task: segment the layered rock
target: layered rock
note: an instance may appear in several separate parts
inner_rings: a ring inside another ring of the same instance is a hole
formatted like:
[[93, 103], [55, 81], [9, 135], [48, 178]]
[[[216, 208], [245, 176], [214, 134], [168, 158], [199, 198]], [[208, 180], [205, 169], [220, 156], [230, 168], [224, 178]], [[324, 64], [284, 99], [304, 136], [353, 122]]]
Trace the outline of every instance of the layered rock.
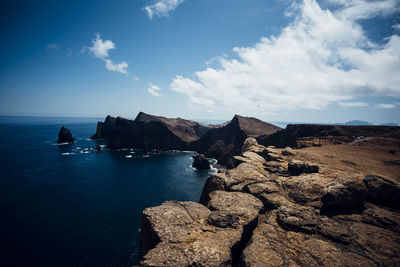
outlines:
[[59, 132], [58, 136], [58, 140], [57, 143], [60, 144], [66, 143], [70, 143], [74, 142], [72, 135], [68, 129], [63, 126], [62, 127]]
[[[235, 168], [221, 171], [209, 177], [204, 187], [199, 204], [191, 202], [167, 202], [158, 207], [146, 209], [143, 214], [143, 222], [141, 235], [143, 258], [142, 265], [147, 266], [300, 266], [398, 266], [400, 262], [400, 214], [398, 208], [399, 185], [380, 176], [368, 176], [363, 179], [359, 175], [334, 170], [327, 166], [321, 166], [312, 172], [303, 171], [299, 174], [293, 175], [289, 168], [295, 154], [290, 148], [282, 149], [261, 146], [252, 139], [247, 139], [242, 146], [242, 155], [233, 157], [239, 165]], [[302, 161], [303, 166], [312, 166], [314, 163]]]

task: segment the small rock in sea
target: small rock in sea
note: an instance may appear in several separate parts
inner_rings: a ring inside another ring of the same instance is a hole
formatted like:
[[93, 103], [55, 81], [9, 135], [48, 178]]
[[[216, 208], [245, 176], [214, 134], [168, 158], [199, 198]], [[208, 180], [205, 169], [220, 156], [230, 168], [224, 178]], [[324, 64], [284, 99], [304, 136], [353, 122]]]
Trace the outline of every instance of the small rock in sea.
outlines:
[[95, 148], [95, 150], [96, 152], [101, 151], [101, 146], [99, 145], [98, 144]]
[[203, 156], [201, 155], [197, 155], [195, 156], [194, 157], [194, 161], [192, 165], [192, 167], [196, 168], [198, 170], [206, 170], [210, 169], [210, 165], [209, 161]]
[[63, 126], [60, 130], [58, 136], [58, 142], [56, 143], [60, 144], [65, 143], [69, 143], [74, 142], [72, 135], [68, 129]]

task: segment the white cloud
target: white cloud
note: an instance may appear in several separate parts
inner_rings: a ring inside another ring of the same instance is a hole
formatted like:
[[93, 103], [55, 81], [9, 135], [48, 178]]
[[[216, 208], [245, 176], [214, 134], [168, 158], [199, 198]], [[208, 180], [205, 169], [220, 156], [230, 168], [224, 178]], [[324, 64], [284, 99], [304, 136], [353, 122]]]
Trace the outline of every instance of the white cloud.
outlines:
[[105, 62], [105, 66], [107, 70], [119, 72], [124, 74], [128, 74], [127, 67], [128, 69], [128, 63], [124, 61], [120, 63], [115, 63], [107, 57], [109, 57], [109, 51], [113, 49], [116, 49], [116, 45], [110, 40], [107, 40], [103, 41], [100, 35], [96, 33], [96, 37], [92, 40], [92, 46], [86, 47], [88, 48], [84, 47], [81, 49], [81, 53], [85, 52], [86, 48], [87, 49], [92, 52], [94, 56], [101, 59]]
[[338, 106], [339, 105], [343, 107], [355, 108], [358, 107], [367, 107], [368, 105], [367, 103], [363, 102], [344, 102], [340, 101], [342, 102], [338, 102]]
[[136, 74], [135, 76], [133, 76], [132, 80], [137, 81], [141, 80], [140, 79]]
[[129, 73], [127, 71], [128, 63], [127, 63], [124, 61], [118, 64], [113, 63], [111, 60], [107, 59], [105, 60], [106, 64], [106, 68], [111, 71], [114, 71], [119, 72], [125, 74]]
[[399, 11], [400, 8], [398, 0], [337, 0], [329, 0], [329, 2], [340, 5], [342, 7], [334, 13], [342, 18], [353, 20], [366, 19], [378, 16], [387, 16], [394, 13]]
[[51, 43], [47, 45], [46, 48], [48, 51], [51, 50], [59, 50], [60, 48], [61, 47], [57, 44], [55, 43]]
[[396, 108], [396, 105], [395, 104], [385, 103], [380, 103], [376, 105], [377, 108], [384, 109], [389, 109]]
[[396, 24], [392, 26], [394, 30], [399, 31], [400, 31], [400, 24]]
[[147, 14], [151, 21], [155, 15], [159, 17], [168, 17], [169, 13], [170, 12], [176, 9], [180, 4], [184, 2], [184, 0], [157, 0], [157, 1], [150, 5], [143, 7], [143, 9]]
[[156, 97], [161, 97], [161, 94], [159, 93], [161, 90], [159, 86], [152, 84], [151, 83], [148, 89], [148, 92], [152, 95]]
[[384, 45], [379, 45], [369, 40], [362, 28], [358, 23], [345, 17], [336, 15], [328, 10], [322, 10], [315, 0], [304, 0], [302, 4], [295, 6], [297, 13], [292, 23], [282, 30], [279, 36], [263, 37], [255, 46], [233, 49], [239, 59], [219, 58], [219, 67], [211, 68], [196, 72], [194, 80], [177, 75], [171, 82], [170, 89], [187, 95], [191, 105], [211, 110], [252, 115], [261, 115], [283, 110], [308, 109], [322, 109], [330, 103], [353, 99], [358, 96], [369, 95], [380, 95], [400, 97], [400, 36], [392, 35]]
[[109, 50], [114, 49], [116, 49], [116, 47], [114, 43], [110, 40], [107, 40], [103, 41], [98, 33], [97, 35], [96, 33], [96, 38], [94, 39], [92, 39], [92, 47], [91, 45], [88, 49], [93, 53], [95, 57], [101, 58], [103, 59], [108, 57], [109, 55]]

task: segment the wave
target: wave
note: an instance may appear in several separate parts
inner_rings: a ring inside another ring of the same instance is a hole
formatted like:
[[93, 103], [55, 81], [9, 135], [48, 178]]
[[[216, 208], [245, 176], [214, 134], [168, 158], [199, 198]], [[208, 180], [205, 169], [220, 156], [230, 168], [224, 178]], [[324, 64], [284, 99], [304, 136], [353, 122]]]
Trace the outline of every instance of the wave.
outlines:
[[132, 158], [132, 155], [125, 155], [125, 158]]
[[60, 154], [63, 155], [72, 155], [76, 153], [71, 152], [67, 152], [65, 153]]

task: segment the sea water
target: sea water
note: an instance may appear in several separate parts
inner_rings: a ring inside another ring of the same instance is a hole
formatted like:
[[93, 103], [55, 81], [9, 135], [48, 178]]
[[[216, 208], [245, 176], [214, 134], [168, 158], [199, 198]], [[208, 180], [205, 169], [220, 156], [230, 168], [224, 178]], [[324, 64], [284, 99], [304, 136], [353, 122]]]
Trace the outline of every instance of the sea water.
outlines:
[[[101, 119], [79, 118], [0, 117], [0, 226], [1, 258], [2, 266], [131, 266], [139, 263], [140, 259], [139, 239], [141, 223], [141, 213], [144, 208], [158, 205], [167, 200], [198, 201], [203, 186], [210, 172], [206, 171], [197, 171], [190, 167], [193, 153], [173, 152], [143, 154], [139, 151], [127, 149], [117, 150], [107, 150], [103, 144], [89, 139], [96, 129], [96, 122]], [[67, 127], [77, 141], [73, 144], [60, 146], [56, 145], [58, 132], [61, 126]], [[102, 145], [103, 150], [99, 152], [93, 151], [97, 144]]]

